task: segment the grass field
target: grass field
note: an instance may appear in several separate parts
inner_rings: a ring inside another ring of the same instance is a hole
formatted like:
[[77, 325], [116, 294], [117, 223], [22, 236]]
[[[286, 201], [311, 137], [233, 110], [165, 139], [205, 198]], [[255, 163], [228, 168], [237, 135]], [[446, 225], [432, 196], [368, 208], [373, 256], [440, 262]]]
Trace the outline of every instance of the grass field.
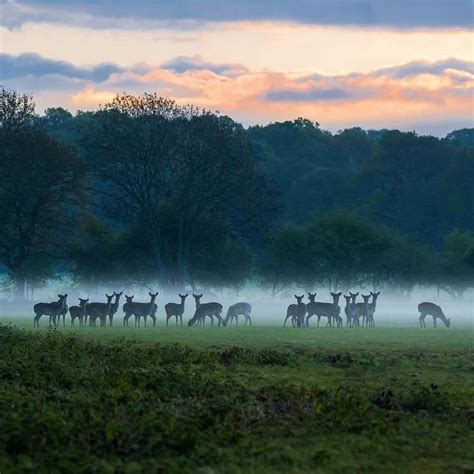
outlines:
[[295, 329], [265, 326], [230, 328], [122, 328], [61, 328], [32, 330], [31, 320], [14, 320], [20, 329], [7, 325], [4, 317], [0, 332], [0, 472], [200, 472], [204, 473], [277, 472], [411, 472], [416, 473], [472, 472], [474, 468], [473, 434], [474, 398], [473, 329], [416, 329], [412, 328], [354, 329]]

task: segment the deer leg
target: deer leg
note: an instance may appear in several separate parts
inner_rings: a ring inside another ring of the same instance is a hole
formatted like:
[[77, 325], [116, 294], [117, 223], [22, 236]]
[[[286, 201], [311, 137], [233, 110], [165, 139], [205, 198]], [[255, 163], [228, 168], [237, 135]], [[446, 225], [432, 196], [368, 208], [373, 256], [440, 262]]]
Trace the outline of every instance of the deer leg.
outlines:
[[182, 316], [181, 314], [180, 317], [180, 326], [183, 327]]
[[319, 315], [317, 315], [318, 320], [317, 322], [317, 326], [318, 328], [320, 324], [320, 320], [321, 316]]
[[291, 316], [287, 314], [287, 315], [284, 321], [283, 327], [287, 326], [286, 325], [286, 323], [288, 319], [288, 318]]
[[437, 326], [437, 319], [434, 315], [433, 317], [433, 327], [436, 328]]
[[246, 316], [248, 317], [248, 319], [250, 327], [252, 326], [252, 321], [250, 315]]

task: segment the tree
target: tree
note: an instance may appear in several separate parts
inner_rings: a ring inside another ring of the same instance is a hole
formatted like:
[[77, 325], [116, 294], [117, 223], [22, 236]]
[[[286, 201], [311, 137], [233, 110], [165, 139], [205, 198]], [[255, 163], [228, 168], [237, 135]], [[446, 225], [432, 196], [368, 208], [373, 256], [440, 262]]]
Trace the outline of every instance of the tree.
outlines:
[[[162, 285], [181, 285], [189, 279], [189, 257], [200, 232], [213, 232], [218, 227], [226, 232], [249, 236], [252, 232], [263, 229], [271, 219], [275, 205], [273, 198], [275, 194], [262, 176], [259, 176], [250, 155], [250, 148], [242, 128], [230, 120], [190, 106], [183, 107], [155, 95], [146, 94], [142, 97], [126, 96], [118, 97], [95, 115], [92, 127], [86, 127], [82, 142], [89, 164], [92, 185], [101, 196], [108, 214], [127, 223], [140, 220], [147, 223], [158, 279]], [[168, 239], [171, 228], [173, 237]]]
[[34, 262], [40, 261], [43, 269], [49, 266], [48, 259], [64, 256], [64, 245], [67, 238], [72, 232], [76, 211], [81, 199], [83, 167], [81, 162], [72, 150], [58, 143], [35, 126], [34, 113], [34, 104], [30, 98], [3, 90], [0, 118], [0, 218], [2, 224], [0, 231], [0, 263], [4, 265], [15, 282], [17, 297], [24, 297], [28, 282], [34, 281], [36, 273], [41, 273]]
[[456, 229], [446, 236], [443, 249], [442, 249], [436, 274], [439, 287], [458, 298], [462, 298], [467, 289], [474, 287], [474, 234], [467, 231], [461, 231]]

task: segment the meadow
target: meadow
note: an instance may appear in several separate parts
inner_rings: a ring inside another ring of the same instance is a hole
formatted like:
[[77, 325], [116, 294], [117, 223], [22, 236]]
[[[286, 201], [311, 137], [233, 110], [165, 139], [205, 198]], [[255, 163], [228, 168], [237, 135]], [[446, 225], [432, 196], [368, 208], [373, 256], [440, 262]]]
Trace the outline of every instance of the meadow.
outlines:
[[472, 472], [474, 465], [472, 423], [474, 416], [474, 340], [472, 327], [427, 329], [411, 328], [320, 328], [298, 329], [273, 326], [182, 328], [170, 327], [124, 328], [118, 324], [112, 328], [47, 328], [45, 320], [40, 330], [33, 330], [31, 319], [0, 320], [0, 472], [115, 472], [119, 473], [152, 472], [250, 473], [359, 472]]

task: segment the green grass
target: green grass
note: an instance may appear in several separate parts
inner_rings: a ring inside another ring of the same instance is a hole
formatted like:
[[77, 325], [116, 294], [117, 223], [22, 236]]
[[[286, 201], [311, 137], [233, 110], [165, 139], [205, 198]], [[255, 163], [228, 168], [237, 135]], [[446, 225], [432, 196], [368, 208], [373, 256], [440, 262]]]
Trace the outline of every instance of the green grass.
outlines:
[[353, 329], [295, 329], [266, 326], [230, 328], [164, 328], [64, 328], [49, 331], [45, 326], [33, 332], [31, 320], [16, 320], [22, 330], [0, 325], [0, 458], [0, 472], [10, 472], [285, 472], [411, 472], [415, 473], [472, 472], [474, 465], [472, 426], [474, 407], [473, 331], [469, 329], [417, 329], [413, 328]]

